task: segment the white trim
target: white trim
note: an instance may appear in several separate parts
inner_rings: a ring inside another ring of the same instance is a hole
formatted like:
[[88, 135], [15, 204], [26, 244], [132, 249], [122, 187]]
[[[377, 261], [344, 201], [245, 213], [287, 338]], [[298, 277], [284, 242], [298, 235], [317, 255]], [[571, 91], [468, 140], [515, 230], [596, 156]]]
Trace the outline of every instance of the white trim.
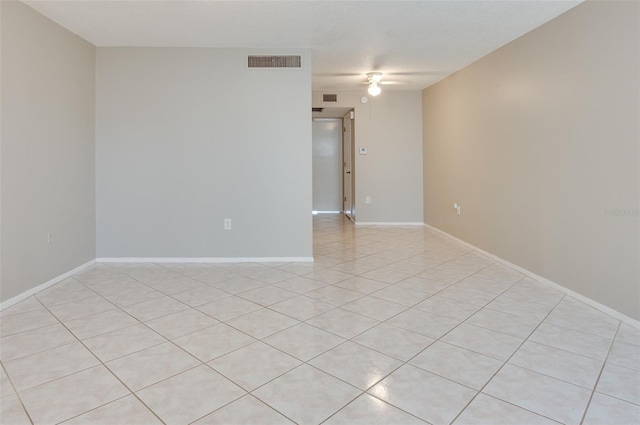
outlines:
[[355, 224], [358, 226], [424, 226], [425, 224], [421, 222], [356, 222]]
[[562, 292], [600, 311], [636, 328], [640, 329], [640, 321], [639, 321], [598, 302], [585, 296], [563, 286], [526, 269], [512, 263], [502, 258], [481, 249], [454, 236], [442, 230], [425, 223], [425, 227], [462, 244], [500, 263], [518, 271], [536, 280]]
[[90, 261], [69, 271], [54, 278], [42, 284], [28, 290], [20, 294], [1, 303], [0, 304], [0, 311], [13, 305], [61, 281], [95, 264], [97, 260], [90, 260]]
[[225, 257], [201, 257], [187, 258], [179, 257], [175, 258], [171, 257], [119, 257], [114, 258], [97, 258], [94, 262], [101, 263], [258, 263], [281, 262], [287, 263], [296, 262], [314, 262], [314, 257]]

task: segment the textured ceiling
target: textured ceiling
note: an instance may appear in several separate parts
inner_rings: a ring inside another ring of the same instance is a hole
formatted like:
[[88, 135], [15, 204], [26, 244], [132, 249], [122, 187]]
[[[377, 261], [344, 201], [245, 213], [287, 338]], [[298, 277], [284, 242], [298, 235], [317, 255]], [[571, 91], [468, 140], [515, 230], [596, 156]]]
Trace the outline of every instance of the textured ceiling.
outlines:
[[360, 89], [369, 71], [381, 71], [392, 89], [423, 89], [575, 6], [581, 1], [252, 1], [153, 1], [60, 0], [37, 1], [23, 0], [31, 7], [97, 46], [176, 46], [183, 47], [312, 48], [313, 89], [320, 90]]

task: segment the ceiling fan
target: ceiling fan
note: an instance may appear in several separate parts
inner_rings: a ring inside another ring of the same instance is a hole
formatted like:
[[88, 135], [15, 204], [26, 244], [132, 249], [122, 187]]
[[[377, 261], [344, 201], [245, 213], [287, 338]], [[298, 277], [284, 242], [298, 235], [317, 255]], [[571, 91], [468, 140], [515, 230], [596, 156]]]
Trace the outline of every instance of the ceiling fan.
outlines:
[[[384, 86], [392, 86], [415, 85], [415, 83], [425, 81], [425, 83], [433, 79], [434, 77], [439, 78], [447, 74], [446, 72], [438, 71], [411, 71], [407, 72], [379, 71], [373, 71], [368, 73], [360, 72], [332, 73], [321, 73], [313, 74], [314, 78], [319, 79], [316, 81], [331, 81], [331, 85], [350, 82], [350, 84], [359, 84], [381, 88]], [[374, 92], [378, 90], [373, 89]]]
[[407, 83], [403, 81], [383, 81], [383, 72], [370, 72], [366, 74], [368, 80], [362, 84], [369, 84], [368, 93], [373, 96], [379, 95], [381, 91], [381, 85], [401, 85]]
[[[401, 79], [415, 77], [424, 77], [437, 76], [447, 74], [444, 72], [433, 71], [403, 72], [382, 72], [376, 71], [385, 76], [393, 78], [397, 77]], [[318, 73], [313, 75], [322, 78], [348, 78], [351, 80], [359, 78], [362, 78], [363, 75], [367, 76], [372, 73], [367, 74], [356, 72], [349, 72], [345, 73]], [[401, 80], [386, 80], [386, 79], [380, 83], [383, 85], [394, 85], [405, 84], [405, 81]], [[368, 79], [362, 82], [362, 84], [369, 84]]]

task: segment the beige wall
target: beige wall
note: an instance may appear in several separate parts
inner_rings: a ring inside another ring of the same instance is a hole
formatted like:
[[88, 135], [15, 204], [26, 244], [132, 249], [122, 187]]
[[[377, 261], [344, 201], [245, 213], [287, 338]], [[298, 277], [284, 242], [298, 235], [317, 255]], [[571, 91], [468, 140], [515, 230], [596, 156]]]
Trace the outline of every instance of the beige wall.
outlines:
[[[1, 132], [2, 234], [2, 263], [0, 300], [5, 301], [95, 258], [94, 111], [95, 47], [19, 2], [3, 2], [1, 6], [1, 49], [2, 55], [1, 84], [2, 88], [1, 109], [2, 128]], [[48, 245], [47, 234], [53, 232], [53, 242]]]
[[[357, 222], [423, 223], [422, 203], [422, 141], [421, 136], [422, 126], [421, 97], [420, 91], [404, 91], [384, 90], [377, 98], [367, 95], [366, 86], [360, 91], [313, 91], [313, 107], [352, 107], [355, 111], [355, 198]], [[334, 93], [338, 95], [338, 102], [322, 103], [322, 93]], [[368, 155], [358, 155], [358, 149], [363, 146], [368, 148]], [[366, 95], [370, 100], [365, 104], [360, 103], [360, 98]], [[371, 204], [365, 204], [365, 196], [371, 196]]]
[[[311, 74], [308, 50], [251, 51], [243, 49], [153, 48], [97, 48], [96, 107], [97, 254], [99, 258], [128, 257], [222, 257], [226, 258], [267, 257], [312, 257], [311, 108]], [[303, 69], [247, 69], [247, 54], [302, 54]], [[224, 218], [232, 218], [232, 231], [223, 230]]]
[[[586, 2], [433, 86], [423, 91], [425, 221], [470, 243], [636, 319], [640, 319], [639, 145], [640, 89], [639, 84], [640, 4], [636, 2]], [[451, 207], [454, 202], [461, 203], [461, 216], [456, 215]], [[614, 209], [632, 211], [608, 213]]]

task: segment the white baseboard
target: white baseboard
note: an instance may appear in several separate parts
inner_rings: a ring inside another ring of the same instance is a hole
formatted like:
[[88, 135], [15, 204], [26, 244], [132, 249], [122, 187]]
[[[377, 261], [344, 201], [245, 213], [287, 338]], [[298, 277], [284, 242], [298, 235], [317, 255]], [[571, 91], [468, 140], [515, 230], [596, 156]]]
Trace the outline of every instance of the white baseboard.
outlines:
[[431, 225], [425, 224], [426, 227], [444, 236], [454, 240], [492, 259], [498, 262], [522, 273], [536, 280], [562, 292], [600, 311], [636, 328], [640, 329], [640, 321], [639, 321], [598, 302], [552, 281], [537, 274], [512, 263], [502, 258], [481, 249]]
[[124, 257], [120, 258], [97, 258], [94, 262], [101, 263], [262, 263], [279, 262], [283, 263], [300, 262], [314, 262], [314, 257], [225, 257], [202, 257], [186, 258], [180, 257], [176, 258], [168, 257]]
[[96, 263], [95, 259], [88, 262], [71, 270], [52, 279], [42, 284], [28, 290], [20, 294], [1, 303], [0, 304], [0, 311], [13, 305], [61, 281], [91, 266]]
[[421, 222], [355, 222], [356, 226], [424, 226], [425, 224]]

